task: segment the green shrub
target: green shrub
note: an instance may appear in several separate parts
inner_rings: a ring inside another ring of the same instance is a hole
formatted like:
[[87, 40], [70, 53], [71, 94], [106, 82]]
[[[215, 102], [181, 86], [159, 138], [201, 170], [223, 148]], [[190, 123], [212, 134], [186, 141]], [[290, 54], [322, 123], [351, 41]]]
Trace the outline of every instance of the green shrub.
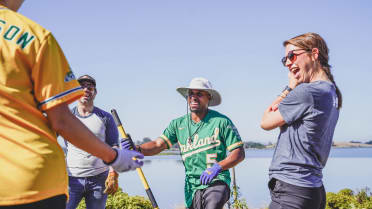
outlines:
[[354, 195], [353, 191], [349, 189], [344, 189], [339, 191], [337, 194], [330, 192], [327, 193], [327, 198], [326, 209], [372, 209], [372, 198], [368, 188], [366, 188], [359, 191]]
[[247, 203], [247, 201], [243, 198], [244, 199], [240, 199], [240, 197], [241, 195], [239, 186], [236, 186], [232, 185], [231, 188], [231, 194], [230, 203], [231, 207], [229, 208], [238, 209], [249, 209]]
[[353, 196], [354, 194], [354, 192], [350, 189], [347, 188], [345, 189], [340, 190], [338, 194], [340, 195]]
[[[341, 190], [337, 193], [327, 192], [327, 198], [326, 209], [372, 209], [372, 193], [369, 192], [369, 188], [364, 188], [366, 189], [362, 189], [356, 193], [349, 189], [345, 189]], [[152, 209], [151, 202], [147, 199], [143, 197], [139, 196], [130, 196], [126, 193], [124, 193], [121, 189], [114, 195], [109, 195], [106, 204], [106, 209]], [[236, 201], [232, 200], [230, 204], [232, 208], [243, 209], [248, 209], [248, 207], [245, 199], [241, 199], [237, 198]], [[240, 196], [239, 187], [232, 187], [232, 196], [238, 197]], [[85, 201], [83, 199], [77, 208], [78, 209], [86, 209]]]
[[356, 201], [361, 204], [370, 200], [370, 196], [369, 198], [368, 193], [369, 189], [367, 187], [366, 189], [362, 189], [361, 192], [360, 190], [356, 196]]
[[353, 208], [351, 207], [354, 202], [354, 200], [353, 196], [346, 195], [342, 194], [337, 194], [330, 192], [328, 192], [327, 195], [327, 200], [326, 209], [344, 209]]
[[[109, 195], [106, 204], [106, 209], [151, 209], [153, 208], [151, 202], [143, 197], [139, 196], [130, 196], [126, 193], [122, 192], [122, 191], [119, 187], [119, 191], [117, 192], [113, 195]], [[86, 207], [84, 199], [83, 199], [78, 206], [77, 209], [86, 209]]]

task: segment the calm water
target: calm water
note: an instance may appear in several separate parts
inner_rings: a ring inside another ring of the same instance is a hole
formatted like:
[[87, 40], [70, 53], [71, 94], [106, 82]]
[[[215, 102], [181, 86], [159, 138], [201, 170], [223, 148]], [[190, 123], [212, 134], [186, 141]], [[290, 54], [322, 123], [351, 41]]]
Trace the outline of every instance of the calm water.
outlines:
[[[327, 192], [337, 192], [344, 188], [349, 188], [355, 190], [367, 187], [372, 188], [372, 148], [340, 148], [331, 150], [330, 157], [323, 172], [324, 176], [323, 182]], [[179, 156], [155, 156], [151, 157], [146, 157], [146, 162], [142, 169], [152, 190], [158, 204], [161, 209], [172, 209], [183, 204], [184, 200], [183, 188], [184, 182], [184, 168]], [[246, 199], [250, 208], [257, 208], [267, 206], [270, 201], [269, 192], [267, 188], [268, 174], [268, 168], [270, 164], [273, 150], [246, 150], [246, 159], [236, 167], [236, 175], [237, 185], [240, 187], [241, 197]], [[147, 196], [144, 190], [142, 183], [139, 178], [136, 171], [121, 174], [119, 180], [119, 186], [130, 195], [136, 195]]]

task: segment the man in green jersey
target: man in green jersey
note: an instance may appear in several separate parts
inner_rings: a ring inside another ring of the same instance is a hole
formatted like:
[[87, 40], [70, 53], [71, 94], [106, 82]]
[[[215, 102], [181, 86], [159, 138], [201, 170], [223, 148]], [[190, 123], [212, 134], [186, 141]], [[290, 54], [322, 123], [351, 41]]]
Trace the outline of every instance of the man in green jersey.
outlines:
[[[186, 207], [190, 209], [222, 209], [224, 204], [227, 202], [230, 196], [230, 174], [228, 169], [243, 161], [245, 157], [242, 141], [236, 128], [230, 119], [216, 111], [208, 109], [209, 106], [215, 106], [221, 104], [221, 97], [219, 93], [213, 89], [211, 83], [204, 78], [194, 78], [190, 83], [189, 87], [183, 87], [176, 89], [180, 94], [186, 98], [190, 109], [191, 113], [171, 121], [171, 122], [160, 137], [153, 141], [134, 147], [137, 151], [141, 152], [146, 156], [157, 154], [177, 143], [179, 144], [182, 158], [185, 168], [186, 175], [185, 182], [185, 199]], [[126, 141], [122, 141], [122, 147], [127, 150], [134, 146]]]

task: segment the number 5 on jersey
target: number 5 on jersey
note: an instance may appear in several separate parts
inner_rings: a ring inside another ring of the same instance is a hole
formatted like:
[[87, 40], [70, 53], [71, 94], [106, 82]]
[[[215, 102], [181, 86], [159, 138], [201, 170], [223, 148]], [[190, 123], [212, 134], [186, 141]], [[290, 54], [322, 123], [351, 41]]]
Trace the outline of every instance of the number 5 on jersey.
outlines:
[[217, 163], [217, 153], [214, 153], [210, 154], [206, 154], [206, 165], [207, 163], [206, 167], [208, 168], [212, 167], [214, 163]]

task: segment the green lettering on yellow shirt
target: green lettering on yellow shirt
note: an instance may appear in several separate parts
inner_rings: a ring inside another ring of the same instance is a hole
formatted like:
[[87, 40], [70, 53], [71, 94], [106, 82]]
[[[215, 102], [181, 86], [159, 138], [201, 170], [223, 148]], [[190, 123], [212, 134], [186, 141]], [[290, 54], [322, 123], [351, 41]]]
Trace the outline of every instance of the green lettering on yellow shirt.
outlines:
[[[6, 27], [6, 21], [0, 19], [0, 34], [4, 28], [4, 33], [2, 36], [4, 39], [10, 42], [14, 42], [18, 45], [23, 49], [33, 41], [35, 37], [34, 35], [28, 32], [23, 32], [20, 36], [19, 34], [21, 30], [20, 28], [15, 25], [12, 25], [8, 28], [4, 27], [5, 25]], [[15, 37], [20, 37], [18, 38]]]

